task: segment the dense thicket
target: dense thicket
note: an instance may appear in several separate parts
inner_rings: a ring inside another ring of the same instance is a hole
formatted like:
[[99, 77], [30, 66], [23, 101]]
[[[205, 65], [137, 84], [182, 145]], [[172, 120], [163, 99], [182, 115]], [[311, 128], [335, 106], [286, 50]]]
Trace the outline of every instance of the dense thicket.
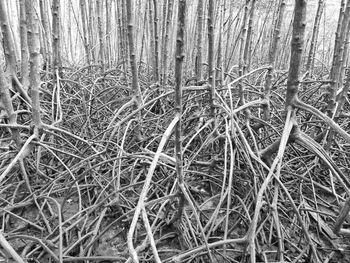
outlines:
[[350, 164], [349, 97], [350, 76], [348, 72], [350, 0], [329, 1], [319, 0], [230, 0], [161, 0], [33, 0], [0, 0], [1, 45], [0, 52], [0, 217], [0, 258], [21, 262], [349, 262], [349, 257]]

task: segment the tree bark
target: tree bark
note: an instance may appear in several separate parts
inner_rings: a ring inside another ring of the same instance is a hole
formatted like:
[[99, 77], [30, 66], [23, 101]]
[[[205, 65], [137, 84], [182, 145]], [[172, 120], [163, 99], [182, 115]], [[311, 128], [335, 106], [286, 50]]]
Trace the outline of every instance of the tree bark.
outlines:
[[86, 0], [80, 0], [80, 8], [82, 25], [83, 39], [83, 43], [85, 51], [85, 55], [87, 63], [90, 67], [91, 63], [90, 48], [90, 47], [88, 35], [88, 26], [86, 4]]
[[7, 70], [11, 75], [15, 75], [16, 73], [16, 58], [15, 53], [13, 36], [12, 35], [8, 18], [7, 9], [4, 0], [0, 0], [0, 20], [2, 32], [3, 47], [4, 51], [7, 68]]
[[324, 0], [319, 0], [314, 22], [314, 28], [313, 26], [312, 36], [311, 40], [309, 53], [306, 66], [306, 71], [309, 71], [309, 75], [313, 75], [313, 69], [314, 65], [315, 55], [318, 39], [319, 30], [320, 26], [321, 19], [323, 11], [325, 5]]
[[28, 10], [27, 14], [28, 14], [27, 20], [28, 28], [28, 44], [30, 56], [30, 84], [31, 90], [30, 94], [32, 101], [32, 122], [34, 126], [34, 133], [38, 138], [39, 134], [39, 129], [41, 125], [40, 108], [39, 93], [40, 83], [41, 85], [40, 74], [41, 67], [40, 58], [40, 45], [39, 24], [39, 20], [35, 10], [39, 10], [39, 6], [37, 5], [37, 1], [26, 0], [26, 7]]
[[[126, 3], [126, 11], [128, 27], [128, 31], [127, 29], [128, 34], [129, 50], [130, 62], [132, 77], [132, 81], [133, 91], [135, 99], [134, 107], [135, 109], [139, 108], [142, 103], [141, 98], [141, 92], [139, 84], [138, 73], [137, 63], [134, 42], [134, 33], [133, 18], [132, 14], [133, 10], [132, 4], [133, 6], [133, 0], [127, 0]], [[138, 118], [138, 125], [137, 125], [135, 130], [137, 139], [140, 141], [142, 140], [141, 125], [141, 116], [139, 113]]]
[[[210, 86], [209, 94], [210, 112], [210, 116], [214, 121], [215, 119], [215, 101], [214, 103], [215, 95], [215, 77], [214, 50], [214, 46], [215, 42], [214, 37], [214, 11], [215, 9], [214, 4], [215, 6], [214, 0], [209, 0], [208, 9], [208, 83]], [[214, 122], [214, 127], [215, 125], [215, 120]]]
[[203, 39], [202, 34], [203, 36], [202, 30], [203, 32], [203, 5], [204, 0], [198, 0], [197, 13], [197, 41], [196, 45], [197, 47], [196, 66], [196, 71], [197, 81], [201, 81], [203, 77], [202, 74], [202, 67], [203, 61], [202, 57]]
[[60, 14], [60, 0], [53, 0], [52, 5], [52, 32], [53, 40], [52, 38], [53, 56], [53, 68], [56, 74], [57, 70], [59, 73], [60, 76], [61, 74], [62, 63], [61, 60], [61, 36], [60, 27], [61, 23]]
[[99, 62], [101, 69], [102, 72], [105, 72], [105, 45], [103, 28], [102, 24], [102, 18], [103, 14], [102, 10], [103, 5], [102, 0], [97, 0], [97, 15], [98, 27], [99, 45]]
[[23, 86], [23, 87], [26, 91], [28, 90], [29, 82], [29, 63], [28, 65], [29, 57], [28, 45], [27, 32], [26, 11], [25, 4], [25, 0], [20, 0], [19, 5], [20, 3], [20, 32], [21, 52], [21, 82]]

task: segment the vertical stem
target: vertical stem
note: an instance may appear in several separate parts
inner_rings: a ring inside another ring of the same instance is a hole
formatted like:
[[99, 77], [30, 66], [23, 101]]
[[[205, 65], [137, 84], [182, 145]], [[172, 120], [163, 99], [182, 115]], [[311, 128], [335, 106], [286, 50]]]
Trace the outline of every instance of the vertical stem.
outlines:
[[146, 42], [147, 22], [147, 1], [143, 10], [144, 10], [143, 17], [144, 17], [142, 22], [143, 24], [142, 33], [141, 48], [140, 52], [139, 61], [138, 66], [139, 64], [139, 70], [140, 70], [142, 63], [141, 63], [143, 58], [145, 46], [146, 46]]
[[149, 6], [149, 21], [150, 39], [150, 54], [152, 69], [153, 75], [153, 79], [157, 78], [156, 77], [156, 58], [154, 53], [155, 49], [155, 42], [154, 35], [155, 35], [154, 31], [155, 31], [153, 19], [154, 19], [153, 10], [151, 2], [151, 0], [149, 2], [148, 8]]
[[103, 17], [102, 10], [102, 0], [97, 0], [97, 14], [98, 26], [99, 44], [99, 63], [101, 67], [102, 72], [106, 71], [105, 70], [105, 58], [104, 51], [105, 53], [104, 35], [102, 25], [102, 15]]
[[196, 71], [197, 81], [201, 81], [203, 77], [202, 76], [202, 62], [203, 64], [202, 57], [202, 51], [203, 39], [202, 35], [203, 25], [203, 4], [204, 0], [198, 0], [197, 13], [197, 48]]
[[208, 79], [208, 83], [210, 86], [209, 96], [210, 104], [210, 115], [213, 120], [215, 119], [215, 105], [214, 101], [215, 95], [215, 80], [214, 49], [214, 42], [215, 44], [214, 35], [214, 11], [215, 9], [214, 4], [215, 6], [214, 0], [209, 0], [208, 11], [208, 65], [208, 73], [209, 71]]
[[217, 69], [216, 74], [216, 85], [220, 85], [221, 82], [222, 84], [223, 78], [223, 61], [222, 57], [223, 49], [222, 47], [223, 45], [222, 41], [224, 33], [223, 26], [224, 28], [224, 23], [223, 21], [224, 17], [224, 13], [226, 9], [226, 0], [224, 0], [224, 2], [222, 6], [220, 6], [221, 8], [220, 12], [219, 29], [218, 52], [217, 50], [217, 54], [218, 53], [217, 57], [216, 66]]
[[95, 50], [94, 45], [95, 47], [94, 40], [94, 36], [95, 34], [93, 25], [94, 25], [94, 10], [93, 6], [94, 0], [90, 0], [89, 3], [89, 16], [88, 23], [88, 35], [90, 47], [90, 49], [92, 61], [94, 64], [96, 61]]
[[62, 64], [61, 63], [61, 46], [60, 21], [60, 0], [53, 0], [52, 7], [52, 32], [53, 40], [52, 38], [53, 54], [53, 67], [55, 72], [58, 70], [60, 72]]
[[169, 35], [172, 17], [173, 11], [173, 1], [175, 0], [168, 0], [168, 4], [166, 20], [166, 26], [164, 34], [165, 34], [164, 41], [162, 49], [162, 67], [163, 71], [162, 76], [162, 84], [167, 84], [168, 76], [168, 71], [167, 73], [168, 67], [168, 55], [169, 51], [168, 47], [169, 43]]
[[49, 24], [48, 11], [48, 4], [46, 0], [40, 0], [40, 10], [41, 22], [43, 29], [43, 34], [45, 50], [45, 53], [43, 54], [45, 63], [47, 67], [47, 68], [52, 65], [52, 56], [51, 37], [50, 39], [51, 33], [51, 29]]
[[297, 94], [299, 85], [300, 77], [300, 72], [302, 57], [302, 53], [303, 49], [305, 32], [306, 22], [306, 7], [307, 3], [306, 0], [296, 0], [294, 12], [293, 30], [292, 34], [291, 53], [288, 78], [287, 85], [286, 102], [285, 106], [287, 110], [287, 108], [293, 105], [293, 101], [297, 98]]
[[[242, 24], [240, 40], [239, 57], [239, 75], [240, 77], [244, 75], [245, 67], [245, 52], [246, 48], [245, 47], [247, 46], [245, 41], [248, 40], [247, 37], [247, 27], [248, 13], [249, 9], [248, 7], [250, 0], [246, 0], [245, 6], [244, 8], [244, 12]], [[240, 105], [244, 105], [244, 88], [241, 80], [238, 84], [239, 94], [239, 101]]]
[[12, 76], [16, 74], [16, 58], [15, 54], [14, 43], [12, 35], [8, 18], [7, 9], [4, 0], [0, 0], [0, 19], [2, 34], [3, 47], [4, 51], [7, 68], [7, 72], [8, 70]]
[[319, 0], [318, 3], [318, 5], [315, 17], [313, 29], [312, 36], [311, 40], [309, 53], [306, 66], [306, 71], [309, 71], [309, 75], [312, 75], [313, 73], [313, 68], [314, 64], [315, 54], [317, 43], [319, 31], [320, 23], [323, 11], [325, 5], [324, 0]]
[[83, 42], [85, 50], [85, 54], [88, 66], [89, 65], [91, 65], [91, 60], [89, 44], [88, 33], [87, 15], [86, 4], [86, 0], [80, 0], [80, 7], [82, 24], [83, 38]]
[[[17, 123], [17, 115], [14, 110], [10, 93], [10, 90], [11, 84], [9, 75], [4, 72], [3, 67], [0, 67], [0, 102], [2, 105], [2, 107], [6, 112], [9, 124], [16, 125]], [[16, 128], [11, 128], [12, 138], [15, 142], [18, 147], [21, 147], [21, 143], [22, 145], [20, 134], [18, 129]]]
[[[346, 67], [347, 69], [348, 63], [348, 59], [349, 43], [350, 37], [349, 30], [346, 35], [345, 37], [344, 44], [344, 49], [342, 59], [342, 63], [339, 75], [339, 80], [343, 80], [345, 72]], [[350, 29], [350, 19], [348, 25], [348, 30]]]
[[41, 123], [40, 111], [39, 90], [41, 82], [40, 77], [40, 49], [39, 26], [39, 22], [38, 17], [36, 14], [36, 10], [39, 10], [38, 1], [26, 0], [26, 7], [28, 10], [27, 14], [28, 14], [27, 20], [28, 28], [28, 44], [30, 56], [30, 83], [31, 91], [30, 95], [32, 100], [32, 121], [35, 127], [34, 133], [38, 138], [39, 134], [39, 130]]
[[[134, 1], [130, 0], [126, 0], [126, 11], [128, 27], [129, 52], [131, 69], [132, 77], [132, 81], [133, 91], [135, 99], [135, 103], [134, 106], [136, 110], [141, 104], [142, 103], [141, 98], [141, 92], [139, 84], [138, 73], [137, 63], [135, 51], [134, 40], [134, 33], [133, 18], [132, 14], [134, 10], [132, 6]], [[135, 130], [137, 138], [140, 142], [142, 140], [141, 129], [141, 115], [139, 112], [138, 121], [138, 126], [136, 126]]]
[[105, 1], [106, 9], [106, 56], [107, 64], [108, 68], [111, 67], [111, 59], [112, 61], [111, 54], [111, 9], [112, 5], [111, 4], [111, 0], [107, 0]]
[[252, 51], [251, 46], [253, 31], [253, 27], [255, 16], [255, 6], [256, 0], [252, 0], [250, 12], [250, 16], [249, 16], [247, 33], [245, 43], [245, 45], [243, 57], [244, 64], [243, 69], [243, 74], [245, 74], [248, 70], [249, 72], [251, 56]]
[[20, 33], [21, 53], [21, 72], [22, 84], [25, 90], [28, 90], [29, 82], [29, 67], [28, 63], [29, 59], [28, 45], [27, 32], [26, 13], [25, 4], [25, 0], [20, 0], [19, 5], [20, 3]]
[[339, 80], [342, 66], [345, 62], [343, 60], [344, 44], [347, 34], [349, 34], [348, 29], [350, 18], [350, 0], [347, 0], [345, 10], [343, 6], [344, 2], [342, 2], [341, 12], [340, 12], [337, 31], [336, 36], [336, 40], [334, 49], [332, 66], [330, 75], [330, 79], [334, 82], [329, 86], [328, 93], [328, 106], [327, 113], [329, 117], [333, 117], [334, 110], [336, 105], [335, 99], [338, 88], [342, 86], [342, 81], [340, 78]]
[[158, 15], [157, 0], [153, 0], [154, 14], [154, 44], [155, 66], [154, 72], [155, 76], [155, 81], [158, 82], [159, 82], [159, 43], [158, 24]]
[[286, 4], [286, 0], [280, 0], [280, 2], [278, 8], [278, 16], [275, 25], [273, 33], [273, 35], [269, 52], [269, 56], [268, 58], [270, 66], [267, 73], [264, 85], [264, 99], [267, 100], [267, 104], [265, 108], [264, 109], [263, 119], [265, 120], [269, 120], [270, 118], [270, 97], [273, 77], [275, 66], [277, 51], [280, 40], [280, 35], [282, 22], [284, 14], [284, 12]]
[[184, 57], [184, 40], [185, 20], [186, 4], [186, 0], [179, 0], [178, 7], [178, 17], [177, 32], [176, 43], [175, 66], [175, 113], [179, 118], [175, 128], [175, 147], [176, 167], [176, 171], [179, 183], [181, 186], [184, 182], [183, 171], [182, 146], [182, 133], [181, 129], [182, 123], [181, 119], [182, 113], [182, 69]]
[[[128, 52], [128, 17], [126, 8], [126, 4], [130, 1], [128, 0], [121, 0], [122, 4], [121, 12], [122, 18], [123, 39], [123, 57], [125, 62], [124, 65], [124, 72], [126, 77], [126, 72], [128, 71], [127, 66], [129, 63], [129, 59], [130, 55]], [[129, 0], [131, 1], [133, 0]]]
[[118, 37], [119, 41], [118, 50], [118, 57], [122, 59], [123, 65], [125, 69], [127, 67], [123, 64], [125, 64], [125, 60], [124, 58], [125, 54], [124, 49], [124, 37], [123, 24], [122, 11], [123, 6], [121, 2], [122, 1], [117, 1], [116, 4], [116, 11], [115, 9], [117, 19], [118, 27]]

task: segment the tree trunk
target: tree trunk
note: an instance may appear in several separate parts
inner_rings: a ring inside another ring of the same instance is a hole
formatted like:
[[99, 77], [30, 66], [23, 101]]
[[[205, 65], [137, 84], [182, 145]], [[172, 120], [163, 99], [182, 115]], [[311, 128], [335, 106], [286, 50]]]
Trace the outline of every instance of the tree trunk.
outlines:
[[112, 7], [111, 0], [107, 0], [105, 1], [106, 9], [106, 49], [106, 56], [107, 64], [108, 68], [110, 68], [112, 64], [112, 57], [111, 36], [112, 32], [111, 31], [111, 13]]
[[[248, 22], [249, 4], [250, 0], [246, 0], [243, 17], [242, 24], [240, 40], [239, 55], [239, 77], [243, 76], [245, 72], [246, 66], [245, 67], [246, 60], [245, 62], [246, 54], [246, 49], [247, 45], [246, 41], [248, 40], [247, 35], [247, 27], [248, 25], [247, 20]], [[244, 96], [244, 87], [241, 80], [238, 84], [239, 96], [239, 105], [244, 105], [245, 101]]]
[[196, 71], [197, 81], [201, 81], [203, 77], [202, 74], [202, 67], [203, 61], [202, 57], [203, 39], [202, 35], [203, 27], [203, 10], [204, 0], [198, 0], [197, 13], [197, 41], [196, 45], [197, 49], [196, 64]]
[[324, 0], [319, 0], [315, 18], [314, 23], [313, 31], [312, 32], [312, 36], [311, 40], [309, 53], [306, 66], [306, 71], [309, 71], [309, 75], [311, 75], [312, 77], [314, 64], [316, 48], [317, 48], [318, 39], [320, 24], [323, 11], [325, 5]]
[[267, 121], [270, 119], [270, 99], [273, 76], [275, 69], [275, 63], [277, 55], [278, 46], [280, 41], [280, 35], [282, 22], [283, 20], [284, 12], [286, 4], [286, 0], [280, 0], [280, 2], [278, 8], [278, 16], [275, 25], [272, 38], [271, 45], [269, 52], [269, 56], [268, 59], [270, 66], [267, 73], [265, 80], [264, 89], [264, 98], [267, 102], [266, 107], [264, 107], [263, 119]]
[[48, 5], [47, 1], [43, 0], [40, 0], [40, 6], [41, 22], [43, 30], [43, 34], [44, 42], [45, 52], [43, 55], [44, 62], [47, 68], [52, 65], [52, 54], [51, 35], [51, 29], [49, 24], [48, 11]]
[[250, 11], [250, 15], [249, 16], [247, 33], [246, 37], [244, 50], [243, 57], [243, 74], [245, 74], [250, 69], [250, 65], [252, 50], [251, 46], [252, 46], [253, 25], [254, 24], [255, 16], [255, 6], [256, 0], [252, 0]]
[[158, 19], [159, 21], [158, 15], [157, 0], [153, 0], [154, 14], [153, 23], [154, 21], [154, 51], [155, 67], [154, 71], [155, 77], [155, 81], [158, 82], [159, 82], [159, 43], [158, 24]]
[[294, 104], [292, 103], [297, 99], [297, 95], [300, 82], [300, 73], [302, 58], [302, 54], [304, 43], [305, 30], [306, 18], [306, 7], [307, 3], [306, 0], [296, 0], [294, 12], [293, 31], [292, 36], [291, 51], [291, 55], [287, 85], [286, 101], [285, 105], [286, 109]]
[[40, 49], [39, 20], [36, 11], [39, 10], [39, 6], [37, 5], [37, 1], [26, 0], [26, 7], [28, 10], [27, 14], [28, 14], [27, 20], [28, 28], [28, 44], [30, 56], [30, 84], [31, 90], [30, 94], [32, 101], [32, 122], [34, 126], [34, 133], [38, 139], [39, 133], [39, 129], [41, 125], [40, 108], [39, 93], [39, 89], [41, 84], [40, 75]]
[[[132, 77], [132, 81], [133, 91], [135, 99], [134, 106], [135, 109], [139, 108], [142, 103], [141, 98], [141, 92], [139, 84], [138, 73], [137, 63], [135, 51], [134, 40], [134, 36], [133, 15], [132, 17], [133, 10], [132, 6], [134, 1], [130, 0], [126, 0], [126, 11], [128, 27], [128, 34], [129, 50], [130, 62]], [[142, 125], [141, 120], [141, 114], [138, 114], [138, 123], [135, 129], [137, 140], [140, 141], [142, 140], [141, 125]]]
[[[11, 83], [12, 82], [10, 77], [9, 74], [4, 72], [3, 67], [0, 67], [0, 108], [1, 110], [5, 110], [6, 114], [5, 118], [8, 119], [8, 123], [13, 126], [17, 125], [17, 115], [15, 111], [14, 110], [10, 93]], [[21, 147], [22, 143], [20, 135], [20, 130], [14, 127], [15, 128], [10, 128], [11, 133], [13, 141], [15, 142], [17, 147]]]
[[98, 27], [99, 45], [99, 63], [102, 72], [105, 72], [105, 45], [103, 27], [102, 27], [103, 5], [102, 0], [97, 0], [97, 15]]
[[61, 63], [61, 36], [60, 27], [61, 23], [60, 16], [60, 0], [53, 0], [52, 5], [52, 32], [53, 40], [52, 38], [53, 56], [53, 68], [56, 74], [57, 70], [61, 76], [62, 61]]
[[26, 15], [25, 0], [20, 0], [19, 5], [20, 3], [20, 32], [21, 52], [21, 82], [23, 86], [23, 87], [27, 92], [29, 85], [29, 63], [28, 65], [29, 59], [28, 43], [27, 38], [27, 28]]
[[164, 42], [162, 48], [162, 63], [161, 63], [163, 71], [162, 72], [162, 85], [166, 85], [168, 81], [168, 59], [169, 47], [168, 49], [169, 43], [169, 35], [171, 24], [173, 12], [173, 1], [175, 0], [168, 0], [168, 5], [166, 18], [166, 22], [164, 34], [165, 34], [164, 38]]
[[92, 65], [91, 64], [90, 47], [89, 49], [90, 43], [89, 45], [88, 30], [88, 24], [87, 15], [86, 4], [86, 0], [80, 0], [80, 6], [82, 25], [83, 39], [83, 43], [85, 51], [85, 55], [88, 66]]
[[336, 93], [338, 89], [342, 86], [342, 79], [341, 81], [340, 76], [342, 65], [346, 62], [342, 60], [343, 58], [345, 40], [346, 40], [348, 32], [348, 27], [350, 20], [350, 0], [347, 0], [346, 6], [343, 10], [339, 16], [338, 26], [336, 36], [336, 43], [334, 48], [334, 52], [332, 66], [330, 75], [330, 79], [333, 81], [331, 85], [329, 85], [328, 93], [328, 104], [327, 113], [329, 117], [333, 118], [334, 111], [336, 104]]
[[16, 73], [16, 58], [15, 54], [14, 43], [8, 18], [7, 9], [4, 0], [0, 0], [0, 20], [2, 32], [3, 47], [4, 51], [7, 68], [7, 70], [11, 75], [15, 75]]
[[[214, 121], [215, 119], [215, 105], [214, 101], [215, 97], [215, 77], [214, 50], [214, 46], [215, 42], [214, 37], [214, 11], [215, 9], [214, 4], [215, 6], [214, 0], [209, 0], [208, 11], [208, 83], [210, 86], [209, 94], [210, 112], [210, 116]], [[215, 125], [215, 120], [214, 122], [214, 127]]]
[[181, 119], [182, 115], [182, 66], [184, 58], [184, 40], [185, 22], [186, 4], [186, 0], [179, 0], [178, 12], [177, 35], [176, 39], [175, 64], [175, 114], [179, 119], [175, 127], [175, 149], [176, 167], [176, 171], [179, 184], [184, 184], [183, 170], [182, 147], [182, 123]]

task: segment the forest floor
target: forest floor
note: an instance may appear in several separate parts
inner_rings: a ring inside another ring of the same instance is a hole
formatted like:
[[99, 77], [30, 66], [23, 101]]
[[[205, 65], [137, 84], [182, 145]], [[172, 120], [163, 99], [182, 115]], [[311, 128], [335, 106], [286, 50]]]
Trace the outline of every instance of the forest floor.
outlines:
[[[13, 167], [0, 186], [1, 220], [2, 234], [18, 254], [28, 262], [131, 262], [127, 243], [128, 235], [142, 192], [147, 192], [143, 207], [133, 233], [133, 240], [140, 262], [177, 262], [250, 262], [248, 243], [252, 224], [256, 224], [255, 247], [256, 262], [317, 262], [316, 257], [322, 262], [350, 262], [349, 238], [336, 236], [331, 229], [345, 200], [345, 192], [322, 159], [297, 145], [290, 144], [286, 150], [278, 179], [268, 181], [265, 163], [254, 156], [277, 140], [282, 133], [284, 121], [284, 102], [282, 98], [286, 82], [286, 74], [281, 73], [276, 77], [271, 100], [272, 110], [270, 122], [258, 130], [260, 107], [251, 107], [251, 119], [237, 106], [237, 89], [222, 88], [218, 82], [217, 130], [213, 132], [209, 111], [207, 86], [188, 81], [183, 93], [183, 138], [184, 174], [187, 199], [180, 195], [175, 167], [174, 134], [166, 131], [174, 119], [174, 104], [173, 85], [163, 86], [151, 83], [147, 70], [141, 68], [140, 79], [143, 104], [141, 110], [135, 111], [129, 75], [119, 67], [102, 74], [87, 68], [67, 68], [57, 87], [49, 75], [43, 75], [41, 103], [44, 126], [39, 140], [34, 140], [32, 151], [22, 162], [15, 161], [20, 149], [0, 142], [1, 174]], [[336, 142], [328, 151], [339, 169], [347, 174], [349, 170], [349, 146], [337, 137]], [[324, 85], [316, 81], [302, 90], [300, 97], [317, 108], [324, 109]], [[315, 137], [326, 127], [310, 114], [299, 111], [300, 129]], [[261, 76], [255, 74], [245, 81], [250, 101], [258, 100], [261, 92]], [[1, 242], [0, 262], [11, 262], [9, 253]], [[31, 118], [26, 110], [19, 117], [22, 125], [29, 125]], [[139, 115], [141, 119], [141, 140], [136, 135]], [[259, 190], [265, 186], [263, 200], [259, 201]], [[350, 228], [350, 217], [342, 227]], [[348, 127], [348, 122], [344, 119], [341, 127]], [[256, 206], [261, 206], [256, 217]], [[9, 136], [2, 131], [2, 136]]]

